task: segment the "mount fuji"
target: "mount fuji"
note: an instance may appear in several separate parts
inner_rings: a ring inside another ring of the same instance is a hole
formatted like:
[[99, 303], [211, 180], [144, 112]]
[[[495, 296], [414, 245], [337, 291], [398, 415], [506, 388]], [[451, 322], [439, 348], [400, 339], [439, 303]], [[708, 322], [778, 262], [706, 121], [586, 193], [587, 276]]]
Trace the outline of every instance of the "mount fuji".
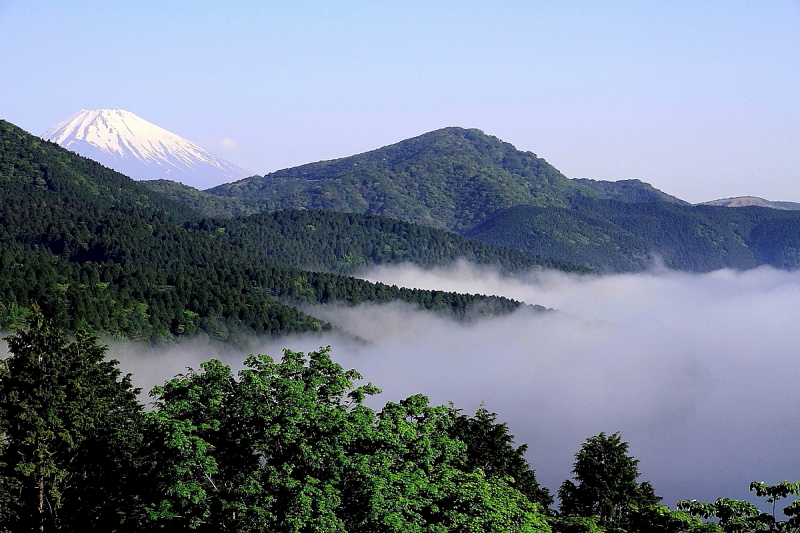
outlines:
[[57, 124], [47, 131], [41, 137], [103, 164], [136, 180], [166, 179], [179, 182], [200, 189], [206, 189], [219, 184], [238, 180], [253, 174], [182, 138], [127, 111], [119, 109], [88, 110], [84, 109]]

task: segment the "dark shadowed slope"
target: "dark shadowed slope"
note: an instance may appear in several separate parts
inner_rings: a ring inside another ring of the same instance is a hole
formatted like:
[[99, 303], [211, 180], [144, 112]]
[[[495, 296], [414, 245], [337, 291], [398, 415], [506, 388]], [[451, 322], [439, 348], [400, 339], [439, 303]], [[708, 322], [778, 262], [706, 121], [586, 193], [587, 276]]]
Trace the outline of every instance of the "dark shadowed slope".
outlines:
[[538, 268], [558, 269], [567, 272], [588, 272], [589, 270], [569, 263], [468, 239], [454, 233], [375, 215], [302, 210], [289, 210], [270, 213], [262, 213], [238, 220], [219, 220], [212, 222], [219, 228], [223, 228], [233, 243], [246, 247], [254, 246], [279, 262], [310, 270], [351, 274], [371, 266], [404, 263], [412, 263], [425, 268], [447, 266], [458, 260], [497, 267], [504, 272], [509, 273]]
[[234, 197], [228, 197], [213, 195], [185, 184], [165, 179], [147, 180], [139, 182], [150, 189], [174, 201], [187, 206], [206, 217], [215, 218], [231, 218], [249, 215], [258, 212], [256, 208], [246, 206], [242, 198]]

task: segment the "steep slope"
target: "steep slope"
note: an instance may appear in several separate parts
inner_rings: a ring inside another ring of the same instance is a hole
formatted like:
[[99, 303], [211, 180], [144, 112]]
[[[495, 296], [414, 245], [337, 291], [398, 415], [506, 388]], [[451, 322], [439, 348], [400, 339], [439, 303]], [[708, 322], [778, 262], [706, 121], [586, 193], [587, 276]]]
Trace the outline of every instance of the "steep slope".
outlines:
[[551, 165], [534, 154], [517, 150], [511, 145], [475, 129], [445, 128], [372, 151], [346, 158], [309, 164], [212, 188], [208, 192], [221, 196], [238, 197], [247, 205], [263, 211], [297, 208], [317, 209], [377, 214], [443, 229], [462, 231], [475, 226], [494, 214], [513, 205], [526, 205], [567, 207], [573, 196], [603, 197], [601, 193], [567, 178]]
[[[659, 258], [669, 267], [701, 272], [724, 267], [747, 269], [766, 263], [783, 268], [800, 268], [794, 249], [794, 226], [787, 220], [800, 215], [788, 213], [785, 220], [778, 210], [751, 208], [742, 212], [707, 206], [694, 206], [638, 180], [604, 181], [568, 178], [535, 154], [516, 150], [512, 145], [473, 129], [445, 128], [373, 151], [341, 159], [310, 164], [211, 188], [209, 193], [241, 200], [244, 205], [260, 210], [296, 208], [372, 213], [450, 230], [473, 239], [603, 271], [634, 271], [647, 268]], [[774, 222], [775, 236], [758, 230], [759, 225], [776, 218], [785, 222]], [[197, 205], [199, 199], [189, 199], [188, 204]]]
[[0, 120], [0, 137], [3, 143], [0, 147], [0, 184], [5, 205], [14, 204], [21, 208], [28, 206], [32, 208], [30, 224], [42, 223], [51, 207], [50, 202], [40, 206], [43, 211], [37, 216], [36, 206], [26, 195], [40, 196], [60, 204], [57, 209], [68, 209], [98, 211], [116, 210], [126, 212], [136, 211], [141, 217], [152, 217], [177, 222], [183, 222], [196, 218], [198, 213], [188, 206], [165, 198], [126, 176], [50, 142], [44, 141], [5, 121]]
[[151, 179], [169, 179], [200, 188], [207, 188], [223, 182], [241, 179], [250, 173], [182, 138], [177, 135], [144, 120], [130, 112], [118, 109], [103, 109], [99, 110], [82, 110], [49, 129], [41, 137], [94, 160], [138, 180]]

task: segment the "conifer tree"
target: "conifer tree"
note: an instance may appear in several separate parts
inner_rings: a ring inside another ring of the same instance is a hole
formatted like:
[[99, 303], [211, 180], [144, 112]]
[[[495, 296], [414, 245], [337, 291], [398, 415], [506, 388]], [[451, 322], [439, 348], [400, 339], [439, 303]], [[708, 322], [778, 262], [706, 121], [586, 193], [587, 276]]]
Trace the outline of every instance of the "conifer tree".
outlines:
[[608, 435], [602, 433], [586, 440], [579, 451], [575, 456], [576, 460], [573, 466], [574, 481], [565, 480], [558, 492], [560, 503], [559, 510], [562, 516], [597, 517], [597, 522], [609, 531], [627, 530], [627, 526], [633, 516], [639, 511], [655, 505], [662, 499], [655, 495], [652, 485], [648, 482], [638, 483], [638, 460], [628, 455], [628, 443], [622, 441], [619, 433]]
[[96, 337], [80, 332], [72, 339], [44, 319], [38, 308], [34, 308], [27, 329], [16, 327], [14, 333], [6, 339], [10, 353], [0, 372], [0, 480], [3, 498], [0, 502], [0, 528], [12, 531], [82, 531], [113, 530], [122, 521], [128, 498], [124, 491], [135, 489], [134, 462], [139, 443], [136, 431], [142, 412], [129, 376], [121, 377], [115, 361], [104, 361], [106, 347], [96, 343]]

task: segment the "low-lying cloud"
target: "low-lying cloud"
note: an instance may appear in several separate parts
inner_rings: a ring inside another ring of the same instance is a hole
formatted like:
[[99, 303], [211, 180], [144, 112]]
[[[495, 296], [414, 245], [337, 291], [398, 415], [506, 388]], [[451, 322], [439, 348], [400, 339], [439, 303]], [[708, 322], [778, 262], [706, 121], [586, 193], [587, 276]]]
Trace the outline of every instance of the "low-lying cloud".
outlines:
[[[800, 480], [800, 397], [797, 393], [800, 371], [800, 273], [764, 268], [740, 273], [729, 270], [697, 275], [667, 271], [610, 276], [574, 276], [548, 271], [508, 279], [493, 271], [463, 264], [453, 268], [424, 271], [410, 266], [373, 269], [362, 277], [404, 286], [508, 296], [560, 310], [546, 313], [518, 312], [510, 315], [462, 323], [398, 304], [311, 308], [307, 311], [371, 342], [360, 344], [335, 335], [286, 337], [261, 343], [256, 351], [280, 358], [282, 348], [306, 351], [331, 343], [333, 357], [346, 368], [355, 368], [384, 391], [373, 406], [421, 392], [437, 404], [450, 401], [469, 414], [483, 403], [507, 422], [518, 444], [529, 443], [528, 459], [537, 472], [540, 482], [555, 492], [562, 481], [569, 477], [574, 454], [588, 436], [619, 431], [641, 463], [642, 479], [651, 481], [668, 506], [683, 498], [748, 497], [749, 481]], [[245, 354], [220, 350], [199, 343], [160, 350], [113, 345], [111, 352], [145, 389], [215, 356], [240, 369]]]
[[[698, 275], [667, 271], [614, 276], [573, 276], [547, 271], [509, 280], [494, 272], [462, 264], [453, 269], [424, 271], [410, 267], [374, 269], [364, 278], [405, 286], [503, 295], [559, 309], [559, 313], [521, 313], [465, 325], [409, 314], [386, 318], [395, 333], [379, 342], [360, 368], [393, 395], [413, 389], [425, 392], [437, 403], [449, 400], [470, 411], [482, 400], [509, 424], [518, 441], [530, 443], [528, 457], [544, 484], [554, 490], [569, 474], [574, 455], [584, 438], [599, 433], [621, 431], [644, 475], [671, 506], [679, 498], [746, 497], [749, 481], [799, 479], [800, 400], [796, 394], [800, 365], [800, 273], [764, 268], [745, 272], [721, 271]], [[353, 327], [362, 321], [356, 310], [341, 314], [342, 326]], [[385, 332], [372, 309], [369, 330]]]

